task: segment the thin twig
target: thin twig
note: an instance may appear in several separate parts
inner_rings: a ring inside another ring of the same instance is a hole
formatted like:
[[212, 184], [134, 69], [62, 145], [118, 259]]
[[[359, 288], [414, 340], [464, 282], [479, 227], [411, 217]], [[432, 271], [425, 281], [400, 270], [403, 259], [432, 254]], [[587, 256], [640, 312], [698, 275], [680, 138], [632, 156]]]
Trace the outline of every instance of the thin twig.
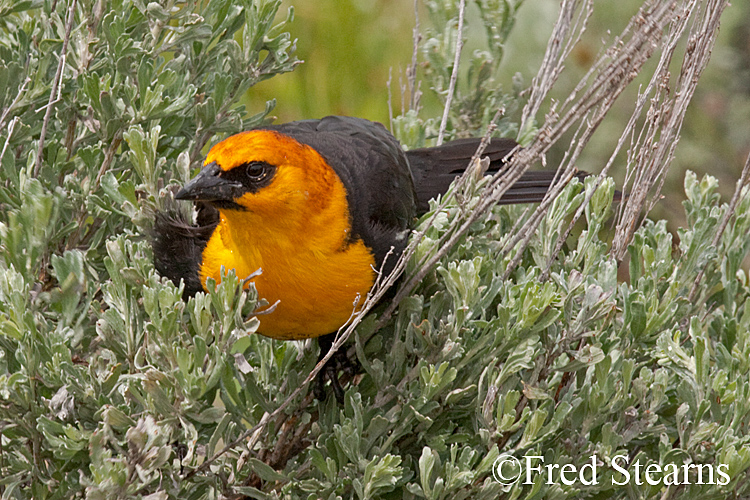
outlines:
[[[547, 279], [553, 263], [571, 232], [575, 224], [580, 218], [607, 174], [626, 139], [631, 134], [647, 100], [657, 86], [658, 82], [663, 81], [678, 42], [684, 32], [689, 15], [684, 10], [682, 15], [673, 16], [674, 21], [667, 40], [662, 44], [665, 48], [662, 52], [658, 65], [645, 91], [637, 99], [634, 111], [613, 152], [610, 159], [600, 173], [591, 189], [587, 192], [583, 201], [570, 221], [566, 230], [558, 238], [554, 249], [551, 253], [544, 271], [540, 277], [542, 281]], [[577, 143], [569, 161], [575, 162], [579, 156], [582, 149], [605, 116], [609, 108], [605, 106], [601, 106], [590, 120], [586, 120], [586, 129], [582, 137]], [[625, 89], [621, 86], [619, 92]]]
[[50, 93], [50, 97], [46, 109], [41, 130], [35, 166], [33, 172], [33, 177], [38, 177], [40, 171], [43, 158], [43, 149], [49, 121], [50, 120], [54, 103], [60, 99], [59, 92], [61, 89], [59, 86], [65, 64], [67, 51], [74, 18], [74, 14], [77, 0], [72, 0], [67, 14], [65, 33], [59, 62]]
[[459, 13], [454, 60], [450, 81], [442, 118], [438, 134], [436, 145], [439, 146], [443, 143], [443, 139], [454, 94], [457, 80], [463, 43], [463, 31], [464, 17], [466, 4], [465, 0], [460, 0], [459, 7]]
[[389, 129], [393, 134], [394, 130], [393, 123], [394, 118], [392, 102], [392, 66], [389, 70], [389, 75], [386, 84], [388, 94], [387, 103], [389, 115]]
[[100, 184], [102, 178], [105, 173], [109, 168], [111, 164], [114, 159], [115, 154], [122, 141], [122, 134], [117, 134], [113, 139], [105, 153], [105, 157], [103, 161], [99, 171], [96, 177], [92, 190], [97, 189]]
[[[566, 172], [562, 178], [548, 189], [548, 192], [540, 205], [524, 227], [530, 227], [537, 228], [546, 214], [549, 207], [566, 185], [571, 181], [575, 174], [575, 170], [566, 168]], [[527, 230], [525, 231], [519, 231], [518, 235], [524, 235], [520, 240], [520, 244], [516, 250], [514, 256], [506, 267], [503, 277], [504, 280], [508, 279], [511, 273], [520, 262], [523, 256], [523, 252], [528, 246], [535, 233], [534, 231]], [[507, 244], [503, 253], [507, 253], [510, 249]]]
[[420, 24], [418, 4], [418, 0], [414, 0], [414, 4], [415, 26], [413, 30], [413, 48], [411, 64], [407, 67], [406, 74], [410, 97], [409, 109], [418, 112], [420, 107], [421, 93], [419, 87], [419, 83], [417, 79], [417, 72], [419, 47], [422, 37], [420, 30]]
[[592, 0], [586, 0], [581, 12], [585, 13], [585, 17], [581, 23], [576, 23], [574, 28], [572, 20], [581, 3], [581, 0], [564, 0], [561, 5], [557, 21], [550, 37], [542, 63], [536, 77], [532, 81], [530, 88], [531, 92], [529, 99], [523, 110], [519, 130], [523, 133], [530, 126], [530, 121], [534, 120], [547, 95], [562, 72], [565, 60], [574, 46], [580, 39], [586, 27], [587, 22], [593, 11], [593, 5]]
[[16, 96], [7, 108], [3, 110], [2, 116], [0, 116], [0, 130], [5, 126], [5, 122], [9, 114], [14, 107], [20, 100], [22, 96], [26, 89], [27, 84], [31, 81], [31, 77], [27, 77], [22, 84]]
[[497, 124], [500, 118], [504, 116], [506, 111], [504, 107], [498, 109], [489, 124], [484, 136], [483, 136], [477, 149], [473, 155], [469, 163], [470, 166], [475, 164], [475, 162], [479, 161], [490, 142], [492, 135], [497, 128]]
[[0, 165], [10, 141], [12, 135], [15, 127], [20, 118], [16, 115], [11, 121], [8, 127], [8, 134], [2, 150], [0, 153]]
[[[417, 264], [415, 273], [402, 284], [391, 302], [379, 318], [376, 330], [383, 326], [390, 318], [402, 300], [406, 297], [437, 263], [469, 229], [473, 223], [495, 203], [510, 186], [501, 192], [495, 192], [491, 189], [487, 189], [481, 194], [478, 204], [470, 211], [464, 211], [462, 218], [457, 219], [454, 232], [445, 233], [436, 246], [438, 250], [434, 254], [425, 257]], [[477, 162], [488, 142], [497, 122], [505, 110], [500, 109], [496, 112], [495, 116], [465, 172], [455, 181], [453, 191], [454, 195], [460, 193], [470, 177], [474, 174], [474, 168], [479, 168]], [[409, 260], [424, 236], [425, 231], [420, 231], [415, 234], [400, 260]], [[430, 218], [426, 223], [427, 228], [431, 227], [438, 215], [443, 211], [450, 201], [450, 197], [446, 196]], [[492, 179], [513, 175], [512, 171], [501, 170], [495, 174]], [[516, 153], [516, 148], [509, 153], [508, 158]], [[494, 201], [488, 202], [491, 197]]]

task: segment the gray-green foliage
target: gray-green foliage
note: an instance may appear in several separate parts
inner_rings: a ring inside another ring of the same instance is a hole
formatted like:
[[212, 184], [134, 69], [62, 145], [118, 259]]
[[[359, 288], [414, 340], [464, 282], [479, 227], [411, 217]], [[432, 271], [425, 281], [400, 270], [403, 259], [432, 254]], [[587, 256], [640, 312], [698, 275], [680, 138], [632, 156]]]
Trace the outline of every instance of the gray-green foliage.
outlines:
[[[498, 121], [495, 136], [510, 137], [517, 132], [518, 125], [512, 118], [518, 107], [518, 93], [522, 90], [520, 81], [516, 81], [513, 89], [504, 89], [495, 81], [504, 52], [504, 45], [514, 25], [516, 13], [524, 0], [466, 0], [467, 11], [463, 37], [470, 41], [481, 40], [481, 49], [474, 49], [467, 43], [462, 50], [461, 65], [450, 110], [447, 131], [449, 138], [482, 136], [488, 124], [500, 108], [504, 111]], [[444, 105], [447, 100], [453, 68], [458, 30], [459, 2], [451, 0], [425, 0], [424, 4], [427, 10], [431, 27], [424, 30], [420, 53], [423, 59], [424, 84]], [[440, 124], [440, 117], [421, 118], [418, 109], [412, 109], [393, 119], [393, 134], [409, 147], [423, 147], [430, 144], [437, 135]], [[482, 26], [467, 25], [469, 17], [477, 17], [476, 22]]]
[[[4, 498], [112, 498], [147, 495], [169, 485], [172, 496], [179, 493], [180, 456], [192, 462], [244, 430], [244, 421], [273, 404], [273, 396], [233, 373], [233, 351], [259, 342], [251, 333], [257, 320], [246, 320], [255, 301], [224, 284], [217, 293], [183, 304], [178, 290], [155, 275], [146, 237], [154, 209], [163, 206], [170, 182], [186, 180], [205, 146], [216, 134], [237, 132], [261, 123], [274, 103], [262, 103], [253, 115], [237, 102], [254, 83], [295, 67], [294, 44], [276, 19], [280, 0], [162, 2], [81, 0], [76, 3], [63, 70], [46, 133], [40, 170], [35, 169], [42, 124], [65, 38], [69, 2], [0, 1], [0, 201], [0, 440], [0, 491]], [[290, 348], [263, 344], [253, 351], [267, 354], [288, 369]], [[203, 478], [185, 485], [183, 492], [210, 491], [214, 483]], [[275, 363], [270, 372], [249, 373], [246, 378], [280, 378]]]
[[[272, 24], [278, 1], [153, 3], [78, 1], [60, 93], [48, 128], [39, 178], [32, 177], [42, 121], [65, 32], [65, 6], [42, 2], [0, 2], [0, 93], [2, 162], [0, 172], [0, 491], [1, 498], [234, 498], [480, 498], [744, 498], [748, 496], [750, 396], [750, 283], [742, 264], [750, 249], [750, 193], [746, 190], [718, 245], [711, 242], [727, 207], [716, 194], [716, 180], [685, 176], [687, 226], [673, 239], [662, 222], [646, 222], [630, 246], [629, 278], [618, 277], [618, 264], [609, 256], [606, 229], [614, 190], [611, 180], [599, 188], [585, 214], [585, 226], [554, 263], [547, 281], [540, 280], [558, 235], [593, 183], [572, 184], [555, 201], [510, 280], [501, 279], [509, 263], [500, 243], [523, 209], [497, 208], [484, 215], [401, 305], [395, 318], [376, 333], [374, 315], [361, 324], [354, 345], [364, 374], [348, 387], [345, 404], [297, 400], [258, 437], [251, 451], [243, 440], [204, 470], [190, 473], [280, 405], [311, 370], [317, 357], [301, 343], [272, 341], [255, 335], [254, 292], [239, 292], [232, 270], [214, 292], [182, 302], [180, 290], [156, 275], [145, 235], [153, 209], [163, 205], [170, 184], [185, 180], [206, 143], [216, 134], [233, 132], [260, 122], [265, 112], [249, 117], [235, 102], [255, 81], [293, 68], [292, 42]], [[492, 478], [493, 463], [501, 453], [543, 456], [546, 463], [583, 465], [593, 453], [604, 461], [623, 454], [644, 464], [728, 464], [729, 485], [613, 485], [614, 469], [603, 463], [596, 485], [546, 483], [540, 474], [533, 485], [502, 486]], [[426, 233], [414, 260], [433, 251], [449, 226], [473, 201], [448, 202], [431, 227], [419, 221]], [[485, 25], [490, 39], [502, 40], [513, 20]], [[438, 33], [456, 17], [452, 3], [430, 4], [446, 13]], [[430, 134], [421, 121], [412, 120], [415, 142]], [[695, 301], [686, 300], [700, 271], [704, 273]], [[489, 20], [503, 3], [482, 2]], [[499, 105], [491, 92], [476, 110]], [[486, 125], [488, 114], [471, 119]], [[437, 89], [447, 82], [431, 77]]]

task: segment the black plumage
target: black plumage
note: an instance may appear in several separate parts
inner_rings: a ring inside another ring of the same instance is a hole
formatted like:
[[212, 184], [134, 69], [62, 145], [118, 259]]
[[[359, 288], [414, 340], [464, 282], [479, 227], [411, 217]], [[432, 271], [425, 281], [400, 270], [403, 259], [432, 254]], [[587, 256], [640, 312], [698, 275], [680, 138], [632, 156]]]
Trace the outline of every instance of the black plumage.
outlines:
[[175, 207], [156, 213], [153, 228], [150, 235], [154, 256], [154, 264], [156, 269], [161, 275], [170, 278], [178, 287], [182, 279], [184, 282], [183, 296], [185, 300], [203, 290], [199, 275], [199, 270], [203, 251], [209, 239], [219, 222], [219, 211], [212, 207], [202, 203], [203, 207], [198, 207], [197, 224], [193, 224]]

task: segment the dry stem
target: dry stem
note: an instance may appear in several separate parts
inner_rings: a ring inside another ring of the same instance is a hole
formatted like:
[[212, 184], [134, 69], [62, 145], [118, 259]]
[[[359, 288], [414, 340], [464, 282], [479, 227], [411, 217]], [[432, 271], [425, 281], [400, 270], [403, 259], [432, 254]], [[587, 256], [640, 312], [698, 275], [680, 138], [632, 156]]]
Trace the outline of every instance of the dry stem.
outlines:
[[444, 135], [457, 81], [461, 55], [463, 44], [463, 27], [466, 4], [465, 0], [460, 0], [459, 7], [459, 14], [453, 67], [447, 95], [437, 139], [436, 146], [440, 146], [443, 142]]
[[48, 125], [54, 105], [60, 98], [60, 90], [59, 86], [65, 64], [68, 45], [69, 43], [77, 0], [72, 0], [67, 15], [65, 34], [61, 51], [59, 63], [57, 68], [46, 109], [39, 140], [38, 149], [35, 165], [33, 172], [33, 177], [38, 177], [43, 157], [43, 149]]
[[[698, 0], [684, 2], [679, 10], [685, 17], [675, 19], [665, 46], [660, 68], [654, 75], [650, 87], [658, 87], [657, 96], [652, 99], [646, 122], [629, 154], [627, 180], [633, 179], [633, 189], [621, 210], [611, 252], [617, 260], [622, 260], [644, 213], [650, 211], [659, 198], [666, 172], [672, 161], [687, 107], [691, 100], [703, 71], [708, 63], [718, 32], [720, 17], [728, 2], [724, 0], [709, 0], [699, 9]], [[669, 75], [668, 66], [677, 43], [692, 12], [695, 16], [688, 37], [688, 41], [673, 98], [669, 98]]]

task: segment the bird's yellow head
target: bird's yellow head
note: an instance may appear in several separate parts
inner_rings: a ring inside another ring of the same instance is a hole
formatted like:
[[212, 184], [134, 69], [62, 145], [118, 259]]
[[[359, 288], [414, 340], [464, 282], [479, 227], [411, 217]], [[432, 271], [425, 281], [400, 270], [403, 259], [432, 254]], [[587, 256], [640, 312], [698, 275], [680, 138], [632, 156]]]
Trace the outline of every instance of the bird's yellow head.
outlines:
[[[212, 147], [200, 173], [177, 194], [176, 198], [210, 203], [219, 209], [221, 219], [202, 252], [199, 275], [205, 290], [208, 277], [220, 282], [222, 268], [235, 270], [239, 277], [250, 276], [259, 295], [277, 308], [264, 316], [257, 332], [271, 337], [288, 339], [314, 337], [335, 331], [351, 316], [355, 299], [366, 295], [374, 281], [374, 257], [361, 239], [352, 238], [346, 188], [334, 170], [316, 150], [288, 136], [269, 130], [254, 130], [230, 137]], [[254, 275], [261, 268], [262, 274]]]
[[232, 217], [233, 212], [244, 212], [243, 217], [270, 217], [279, 222], [288, 214], [313, 214], [326, 208], [336, 197], [333, 193], [340, 183], [337, 175], [318, 152], [288, 136], [271, 130], [253, 130], [232, 136], [215, 145], [209, 152], [201, 172], [177, 193], [176, 198], [181, 199], [209, 202], [218, 208], [224, 217]]

